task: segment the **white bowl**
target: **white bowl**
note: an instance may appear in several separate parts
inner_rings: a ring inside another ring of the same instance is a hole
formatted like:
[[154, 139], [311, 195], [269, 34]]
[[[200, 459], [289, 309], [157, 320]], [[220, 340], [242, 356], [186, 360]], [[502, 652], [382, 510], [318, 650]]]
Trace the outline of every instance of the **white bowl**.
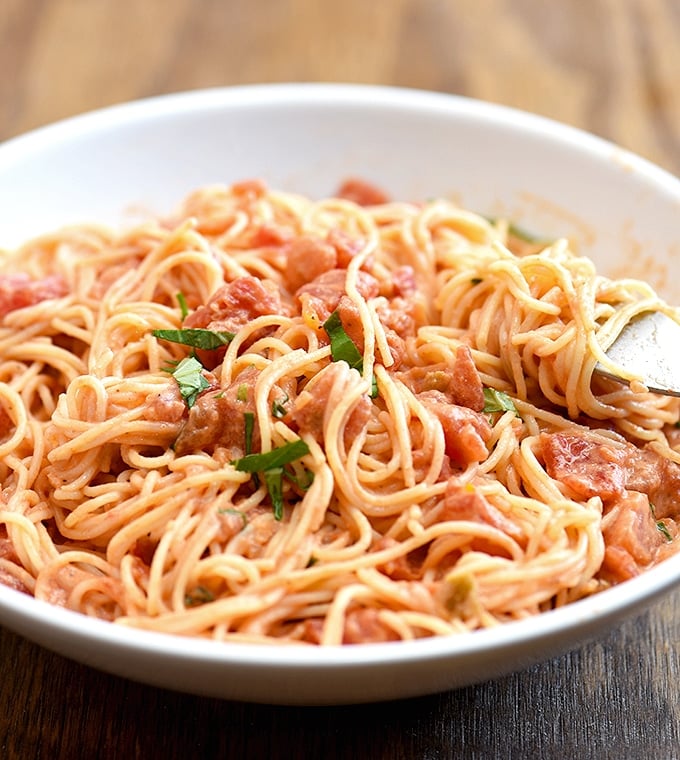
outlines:
[[[96, 222], [119, 225], [132, 222], [140, 209], [167, 213], [191, 190], [202, 185], [260, 176], [278, 188], [317, 196], [330, 194], [347, 175], [359, 175], [380, 184], [395, 198], [418, 199], [445, 194], [482, 213], [507, 215], [531, 230], [572, 237], [605, 274], [644, 277], [671, 302], [680, 304], [680, 278], [672, 274], [680, 247], [680, 181], [632, 154], [580, 131], [510, 109], [450, 96], [389, 88], [337, 85], [274, 85], [199, 91], [117, 106], [47, 127], [0, 145], [0, 248], [12, 247], [37, 234], [69, 223]], [[456, 637], [334, 648], [308, 648], [223, 644], [128, 629], [55, 608], [0, 585], [0, 623], [57, 652], [106, 671], [159, 686], [226, 698], [289, 704], [320, 704], [371, 701], [429, 693], [487, 680], [559, 654], [611, 628], [623, 618], [639, 611], [680, 582], [680, 556], [676, 556], [637, 578], [598, 595], [528, 620]]]

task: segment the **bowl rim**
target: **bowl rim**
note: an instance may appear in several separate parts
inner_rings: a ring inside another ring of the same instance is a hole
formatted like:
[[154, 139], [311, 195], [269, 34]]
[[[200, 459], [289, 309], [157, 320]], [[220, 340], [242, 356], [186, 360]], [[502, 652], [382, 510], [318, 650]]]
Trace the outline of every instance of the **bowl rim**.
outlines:
[[[60, 608], [0, 585], [0, 623], [14, 629], [37, 624], [73, 638], [94, 640], [120, 649], [219, 665], [233, 664], [281, 668], [342, 668], [349, 665], [388, 664], [469, 657], [512, 645], [532, 644], [552, 635], [562, 634], [617, 619], [643, 603], [647, 604], [680, 582], [680, 553], [624, 583], [568, 605], [522, 620], [505, 623], [493, 628], [455, 635], [430, 637], [418, 640], [331, 647], [289, 646], [216, 641], [149, 631], [113, 624]], [[460, 95], [383, 85], [303, 82], [244, 85], [199, 89], [154, 96], [100, 108], [44, 125], [0, 143], [0, 171], [39, 150], [87, 135], [160, 118], [170, 118], [184, 111], [209, 111], [227, 108], [282, 107], [405, 109], [429, 116], [453, 115], [489, 123], [494, 123], [586, 154], [599, 161], [614, 156], [635, 171], [640, 178], [680, 202], [680, 180], [665, 169], [605, 139], [547, 117]]]
[[[580, 629], [597, 629], [625, 616], [633, 608], [640, 607], [641, 612], [680, 582], [680, 554], [676, 554], [632, 579], [594, 595], [525, 619], [507, 622], [494, 627], [457, 634], [404, 641], [327, 646], [219, 641], [129, 627], [94, 618], [36, 599], [16, 590], [0, 585], [0, 624], [18, 630], [29, 624], [46, 627], [40, 636], [43, 644], [46, 630], [66, 634], [70, 639], [102, 644], [120, 650], [148, 655], [154, 658], [179, 657], [186, 660], [220, 666], [232, 665], [286, 669], [344, 668], [349, 666], [402, 664], [438, 660], [453, 661], [496, 651], [500, 648], [523, 647], [557, 634], [564, 636]], [[586, 639], [576, 638], [574, 646], [582, 644]]]
[[94, 132], [154, 119], [172, 117], [185, 110], [220, 110], [225, 108], [280, 107], [369, 107], [373, 109], [401, 108], [431, 115], [455, 114], [484, 122], [501, 123], [505, 126], [561, 143], [598, 158], [617, 156], [618, 160], [674, 193], [680, 193], [680, 177], [632, 151], [584, 129], [514, 107], [458, 94], [392, 85], [303, 81], [250, 84], [201, 88], [167, 93], [116, 103], [62, 118], [0, 141], [0, 172], [4, 167], [4, 161], [13, 161], [44, 146]]

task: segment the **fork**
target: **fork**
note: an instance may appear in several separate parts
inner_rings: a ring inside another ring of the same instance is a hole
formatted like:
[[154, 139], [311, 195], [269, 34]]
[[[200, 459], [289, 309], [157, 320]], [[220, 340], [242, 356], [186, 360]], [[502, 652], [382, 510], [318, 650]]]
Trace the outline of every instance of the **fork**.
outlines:
[[[665, 395], [680, 396], [680, 324], [664, 313], [649, 311], [636, 316], [627, 323], [606, 352], [608, 358], [632, 375], [639, 377], [649, 391]], [[594, 371], [615, 380], [628, 382], [598, 363]]]

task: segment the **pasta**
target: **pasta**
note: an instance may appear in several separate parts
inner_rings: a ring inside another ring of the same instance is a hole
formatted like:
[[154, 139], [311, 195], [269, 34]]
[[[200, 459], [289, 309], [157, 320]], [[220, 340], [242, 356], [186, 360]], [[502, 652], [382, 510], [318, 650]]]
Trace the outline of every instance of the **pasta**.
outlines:
[[634, 314], [656, 307], [673, 313], [644, 282], [607, 280], [565, 240], [534, 245], [504, 221], [491, 221], [440, 198], [424, 203], [395, 202], [361, 180], [347, 181], [334, 197], [317, 200], [275, 190], [255, 180], [195, 190], [173, 215], [120, 232], [89, 226], [67, 228], [31, 241], [2, 258], [0, 280], [0, 582], [40, 599], [122, 625], [226, 641], [337, 645], [457, 634], [539, 614], [631, 578], [676, 551], [680, 506], [679, 401], [650, 393], [635, 376], [620, 384], [594, 373], [622, 324]]

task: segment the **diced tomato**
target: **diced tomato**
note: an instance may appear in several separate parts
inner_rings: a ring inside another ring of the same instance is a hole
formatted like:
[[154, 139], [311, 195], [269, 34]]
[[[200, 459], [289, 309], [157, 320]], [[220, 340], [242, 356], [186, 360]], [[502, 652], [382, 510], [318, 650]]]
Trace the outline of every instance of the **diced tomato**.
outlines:
[[336, 193], [337, 197], [348, 200], [363, 206], [378, 205], [389, 202], [389, 196], [381, 189], [375, 185], [367, 181], [353, 177], [349, 177], [341, 184]]
[[650, 449], [641, 449], [631, 446], [630, 452], [626, 457], [626, 489], [646, 493], [654, 506], [655, 514], [658, 519], [669, 517], [675, 519], [680, 518], [680, 466]]
[[[188, 315], [184, 321], [184, 326], [188, 328], [203, 328], [218, 332], [236, 333], [242, 328], [257, 317], [272, 314], [288, 315], [290, 310], [282, 301], [279, 289], [274, 282], [250, 276], [242, 276], [218, 289], [207, 303]], [[196, 351], [205, 368], [212, 369], [220, 362], [226, 349], [219, 349], [212, 351]]]
[[146, 399], [146, 404], [144, 410], [144, 417], [148, 420], [175, 423], [180, 421], [186, 412], [186, 404], [181, 395], [177, 383], [172, 383], [158, 393], [152, 394]]
[[295, 292], [304, 285], [314, 280], [325, 272], [336, 268], [338, 258], [336, 249], [329, 243], [311, 236], [302, 236], [294, 239], [284, 246], [283, 252], [286, 256], [286, 266], [285, 277], [290, 292]]
[[[406, 554], [397, 557], [388, 561], [379, 567], [381, 571], [394, 580], [401, 580], [412, 581], [422, 577], [422, 573], [420, 567], [421, 562], [417, 562], [414, 556]], [[383, 537], [374, 543], [371, 549], [373, 551], [379, 551], [390, 548], [398, 544], [397, 540], [387, 537]]]
[[447, 397], [442, 392], [434, 390], [418, 394], [417, 398], [435, 415], [442, 425], [446, 444], [445, 451], [454, 466], [465, 467], [471, 463], [484, 461], [489, 453], [486, 444], [492, 433], [491, 427], [487, 419], [482, 415], [468, 408], [450, 403]]
[[251, 276], [244, 276], [236, 279], [217, 290], [206, 305], [200, 307], [186, 317], [183, 325], [189, 328], [204, 328], [216, 331], [237, 332], [242, 327], [257, 317], [269, 314], [286, 314], [287, 310], [283, 306], [278, 288], [274, 283]]
[[469, 347], [462, 345], [457, 348], [451, 379], [450, 392], [455, 403], [480, 413], [484, 407], [484, 398], [482, 381], [473, 360]]
[[62, 297], [68, 293], [67, 284], [60, 275], [51, 275], [38, 280], [33, 280], [25, 273], [19, 273], [0, 276], [0, 317], [4, 316], [11, 311], [34, 305], [44, 300]]
[[610, 507], [603, 521], [603, 533], [606, 549], [602, 570], [604, 576], [618, 582], [638, 574], [653, 562], [657, 551], [665, 539], [657, 527], [655, 518], [651, 511], [648, 496], [632, 490], [616, 500]]
[[262, 197], [268, 190], [267, 184], [262, 180], [258, 178], [245, 180], [234, 183], [231, 186], [231, 190], [234, 195], [244, 197], [249, 199], [254, 199]]
[[[259, 371], [253, 367], [249, 367], [238, 374], [227, 388], [214, 388], [206, 391], [200, 395], [190, 410], [188, 418], [175, 443], [174, 449], [178, 455], [199, 451], [212, 452], [218, 444], [234, 451], [234, 459], [246, 453], [246, 441], [245, 412], [255, 413], [254, 388]], [[258, 426], [254, 425], [251, 442], [254, 451], [259, 449], [260, 439]]]
[[400, 296], [404, 298], [412, 297], [417, 292], [417, 284], [413, 267], [407, 265], [396, 268], [392, 274], [392, 284], [395, 296]]
[[466, 407], [480, 413], [484, 406], [483, 384], [472, 358], [470, 350], [467, 346], [462, 345], [457, 348], [453, 368], [432, 369], [428, 367], [413, 367], [406, 371], [399, 374], [399, 378], [416, 394], [434, 391], [444, 394], [445, 400], [450, 403]]
[[397, 641], [398, 637], [395, 632], [381, 621], [377, 610], [369, 608], [360, 608], [349, 612], [346, 617], [343, 644], [356, 644], [374, 642]]
[[456, 478], [450, 478], [447, 483], [444, 499], [442, 507], [437, 513], [437, 521], [458, 520], [475, 521], [487, 524], [495, 528], [517, 540], [521, 540], [522, 534], [518, 526], [509, 519], [482, 494], [472, 486], [461, 486]]
[[[324, 322], [337, 307], [342, 296], [347, 294], [346, 287], [347, 271], [343, 269], [332, 269], [321, 274], [313, 280], [300, 287], [296, 292], [296, 296], [300, 303], [304, 313], [307, 309], [315, 314], [320, 323]], [[379, 285], [377, 280], [371, 275], [360, 270], [357, 274], [357, 289], [362, 296], [367, 299], [376, 297], [379, 292]]]
[[611, 442], [582, 431], [541, 434], [541, 449], [548, 474], [569, 487], [578, 495], [587, 498], [599, 495], [606, 504], [613, 499], [622, 497], [624, 491], [639, 492], [647, 495], [654, 508], [658, 519], [669, 517], [676, 519], [680, 516], [680, 466], [649, 448], [640, 448], [628, 442]]
[[542, 453], [548, 474], [553, 478], [563, 483], [581, 497], [589, 498], [596, 496], [606, 499], [622, 494], [625, 487], [626, 477], [624, 466], [624, 452], [619, 448], [578, 432], [570, 433], [557, 432], [552, 434], [542, 434], [540, 441]]
[[[317, 441], [322, 442], [327, 418], [333, 410], [339, 399], [343, 398], [349, 382], [358, 381], [357, 372], [349, 373], [345, 363], [331, 363], [318, 373], [307, 385], [295, 402], [294, 408], [287, 419], [294, 423], [302, 433], [310, 433]], [[347, 420], [344, 431], [345, 446], [349, 446], [354, 439], [362, 432], [368, 421], [371, 411], [371, 400], [366, 396], [361, 396], [354, 406]]]
[[[337, 266], [340, 268], [347, 268], [352, 259], [365, 247], [365, 241], [361, 238], [353, 238], [341, 229], [333, 228], [327, 233], [327, 243], [331, 245], [335, 248], [337, 257]], [[366, 264], [371, 264], [367, 260]]]

